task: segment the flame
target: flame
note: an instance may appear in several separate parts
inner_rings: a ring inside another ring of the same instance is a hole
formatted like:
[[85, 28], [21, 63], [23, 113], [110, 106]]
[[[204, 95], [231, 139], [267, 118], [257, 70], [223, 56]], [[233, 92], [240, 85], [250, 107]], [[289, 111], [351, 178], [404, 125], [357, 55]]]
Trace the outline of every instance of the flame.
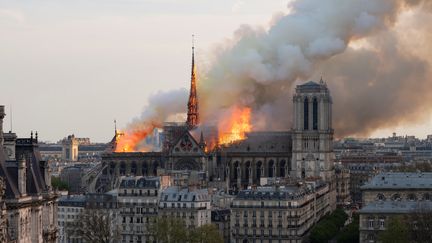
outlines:
[[224, 119], [220, 121], [218, 125], [219, 135], [219, 145], [225, 145], [233, 143], [239, 141], [246, 139], [246, 133], [251, 131], [252, 127], [251, 122], [251, 109], [248, 107], [240, 107], [236, 106], [231, 108], [227, 115]]
[[124, 131], [118, 132], [116, 135], [116, 145], [115, 152], [147, 152], [149, 148], [145, 146], [141, 143], [145, 140], [148, 135], [151, 135], [152, 131], [158, 126], [154, 124], [150, 125], [146, 124], [134, 130]]

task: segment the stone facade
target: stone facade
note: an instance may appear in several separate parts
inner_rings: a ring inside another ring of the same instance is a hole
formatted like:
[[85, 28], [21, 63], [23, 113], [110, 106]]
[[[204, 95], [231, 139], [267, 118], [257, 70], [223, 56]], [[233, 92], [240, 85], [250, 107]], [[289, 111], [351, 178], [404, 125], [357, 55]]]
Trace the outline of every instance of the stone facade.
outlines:
[[132, 242], [137, 243], [152, 242], [153, 238], [150, 234], [150, 226], [155, 223], [158, 215], [158, 199], [160, 194], [161, 186], [160, 179], [157, 177], [124, 177], [121, 181], [117, 194], [118, 210], [118, 224], [120, 227], [120, 236], [121, 242], [127, 243]]
[[69, 195], [67, 196], [63, 196], [59, 199], [58, 206], [58, 226], [59, 230], [58, 239], [58, 243], [67, 243], [71, 242], [78, 243], [82, 243], [85, 241], [78, 236], [73, 236], [68, 234], [68, 225], [74, 222], [78, 219], [80, 214], [85, 210], [86, 199], [84, 195]]
[[343, 206], [347, 205], [351, 202], [350, 191], [350, 170], [346, 169], [341, 166], [337, 166], [335, 169], [336, 192], [336, 201], [338, 206]]
[[297, 242], [299, 243], [304, 241], [311, 227], [317, 222], [326, 214], [332, 211], [329, 189], [329, 184], [317, 181], [315, 182], [308, 182], [304, 185], [296, 185], [277, 188], [275, 187], [266, 187], [255, 189], [241, 191], [233, 201], [231, 209], [231, 228], [232, 234], [231, 238], [232, 242]]
[[40, 242], [56, 242], [57, 238], [57, 195], [52, 191], [49, 171], [47, 162], [42, 160], [38, 149], [37, 132], [35, 139], [32, 133], [30, 138], [18, 138], [11, 132], [3, 136], [2, 120], [5, 115], [3, 106], [0, 106], [0, 177], [3, 177], [5, 188], [4, 200], [5, 210], [7, 217], [7, 238], [6, 242], [31, 242], [35, 243]]
[[312, 81], [302, 85], [298, 85], [293, 99], [294, 109], [293, 144], [292, 175], [297, 178], [316, 177], [322, 178], [328, 181], [333, 180], [334, 174], [333, 162], [334, 164], [333, 141], [332, 116], [332, 99], [329, 91], [325, 83], [321, 81], [319, 84]]
[[186, 188], [182, 188], [174, 186], [166, 189], [162, 192], [159, 201], [159, 217], [166, 218], [177, 218], [183, 220], [186, 224], [187, 227], [192, 228], [199, 227], [203, 225], [211, 223], [211, 206], [210, 204], [211, 200], [207, 190], [206, 189]]
[[432, 210], [432, 204], [431, 200], [432, 196], [432, 173], [397, 173], [389, 172], [387, 173], [381, 173], [372, 178], [370, 182], [361, 187], [363, 194], [363, 208], [359, 211], [360, 219], [360, 242], [377, 242], [379, 232], [385, 230], [387, 221], [391, 216], [400, 215], [417, 212], [421, 212], [422, 209]]

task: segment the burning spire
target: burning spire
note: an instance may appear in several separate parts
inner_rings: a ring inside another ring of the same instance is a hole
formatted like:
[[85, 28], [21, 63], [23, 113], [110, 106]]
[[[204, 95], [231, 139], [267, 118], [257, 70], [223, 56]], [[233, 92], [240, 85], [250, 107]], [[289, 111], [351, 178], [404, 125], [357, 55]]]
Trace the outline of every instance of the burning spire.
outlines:
[[191, 80], [191, 85], [189, 98], [188, 105], [187, 121], [186, 123], [189, 129], [191, 129], [197, 126], [199, 122], [198, 103], [196, 87], [196, 69], [194, 61], [194, 35], [192, 35], [192, 59]]

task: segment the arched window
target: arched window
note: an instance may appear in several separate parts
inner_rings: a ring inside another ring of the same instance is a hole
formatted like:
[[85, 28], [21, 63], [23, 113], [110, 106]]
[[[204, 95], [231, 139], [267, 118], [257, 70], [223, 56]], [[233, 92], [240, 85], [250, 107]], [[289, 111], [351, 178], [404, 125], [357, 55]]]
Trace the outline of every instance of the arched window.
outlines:
[[270, 160], [268, 166], [268, 177], [274, 177], [273, 171], [274, 165], [274, 161], [272, 160]]
[[258, 161], [256, 168], [256, 176], [257, 180], [260, 180], [261, 177], [262, 163], [261, 161]]
[[400, 198], [400, 194], [396, 193], [397, 194], [393, 194], [391, 198], [393, 201], [400, 201], [401, 197]]
[[430, 195], [429, 193], [425, 193], [423, 196], [423, 200], [430, 201], [431, 200]]
[[132, 161], [131, 168], [131, 173], [132, 175], [136, 175], [137, 171], [137, 165], [135, 161], [133, 163]]
[[285, 167], [286, 163], [285, 160], [281, 160], [283, 161], [280, 161], [279, 170], [280, 177], [285, 177]]
[[305, 98], [304, 103], [304, 130], [308, 130], [309, 128], [309, 105], [308, 98]]
[[377, 195], [377, 200], [381, 201], [385, 201], [385, 199], [386, 199], [384, 195], [380, 193], [380, 194]]
[[249, 174], [251, 166], [251, 162], [249, 161], [247, 161], [246, 164], [246, 179], [248, 179], [253, 175], [250, 175], [250, 172]]
[[121, 162], [120, 167], [120, 175], [125, 175], [126, 171], [126, 166], [125, 162]]
[[318, 130], [318, 102], [316, 98], [314, 98], [313, 101], [313, 130]]
[[238, 176], [238, 171], [239, 163], [237, 160], [234, 165], [234, 179], [237, 179], [239, 175]]
[[407, 199], [410, 201], [416, 201], [417, 199], [416, 195], [412, 193], [410, 194], [408, 194]]
[[142, 165], [142, 175], [144, 176], [148, 175], [148, 166], [146, 162], [143, 162]]
[[112, 176], [115, 172], [115, 170], [116, 164], [114, 162], [111, 162], [110, 165], [110, 170], [109, 172]]
[[157, 170], [159, 165], [158, 161], [154, 161], [153, 164], [153, 175], [156, 176], [157, 176]]

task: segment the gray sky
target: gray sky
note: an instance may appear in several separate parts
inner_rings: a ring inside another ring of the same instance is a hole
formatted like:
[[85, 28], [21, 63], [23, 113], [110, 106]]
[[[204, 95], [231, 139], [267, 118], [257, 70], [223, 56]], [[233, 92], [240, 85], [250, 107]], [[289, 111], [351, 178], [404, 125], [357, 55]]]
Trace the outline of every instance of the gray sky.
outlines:
[[210, 51], [212, 46], [225, 40], [242, 24], [266, 26], [276, 12], [286, 11], [287, 0], [246, 0], [242, 1], [228, 0], [78, 0], [71, 1], [59, 0], [22, 0], [0, 0], [0, 104], [6, 105], [7, 116], [4, 127], [6, 131], [10, 130], [10, 105], [13, 110], [13, 129], [21, 137], [29, 136], [30, 130], [38, 130], [42, 140], [56, 141], [71, 133], [81, 137], [90, 137], [93, 141], [106, 142], [113, 136], [113, 118], [118, 119], [118, 126], [123, 127], [134, 117], [139, 116], [149, 95], [158, 91], [182, 87], [188, 87], [190, 78], [190, 56], [191, 34], [195, 33], [197, 41], [197, 58], [201, 61], [205, 61], [205, 52]]
[[[190, 49], [192, 32], [197, 36], [197, 55], [198, 63], [205, 63], [209, 53], [214, 45], [232, 37], [233, 32], [243, 24], [268, 26], [273, 16], [279, 12], [287, 12], [287, 0], [102, 0], [0, 0], [0, 104], [6, 105], [7, 116], [5, 123], [5, 131], [10, 130], [9, 107], [13, 106], [13, 130], [21, 137], [29, 136], [31, 130], [38, 130], [43, 141], [56, 141], [72, 133], [80, 137], [90, 137], [93, 141], [108, 142], [113, 137], [113, 119], [117, 119], [119, 127], [123, 127], [135, 117], [139, 116], [150, 95], [162, 90], [176, 89], [181, 87], [188, 88], [190, 79]], [[393, 130], [401, 134], [412, 134], [424, 137], [432, 127], [432, 118], [423, 123], [378, 130], [373, 136], [388, 136]]]

